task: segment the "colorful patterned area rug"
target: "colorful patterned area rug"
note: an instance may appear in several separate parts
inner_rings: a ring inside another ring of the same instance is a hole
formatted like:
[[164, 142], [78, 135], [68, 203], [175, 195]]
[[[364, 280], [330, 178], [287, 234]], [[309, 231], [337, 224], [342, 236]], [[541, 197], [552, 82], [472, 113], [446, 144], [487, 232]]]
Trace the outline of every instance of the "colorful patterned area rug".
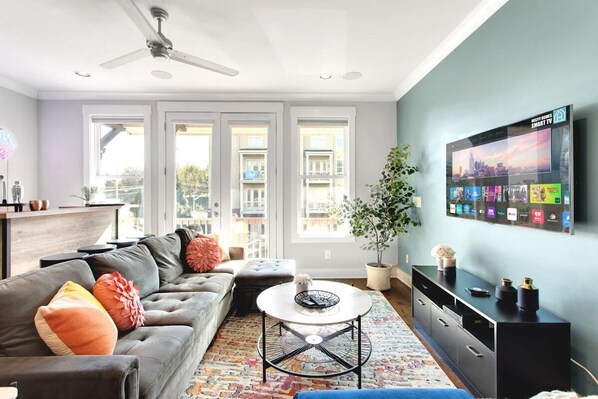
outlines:
[[[257, 344], [261, 331], [261, 316], [257, 314], [249, 314], [244, 317], [229, 316], [220, 327], [213, 345], [206, 353], [194, 375], [188, 388], [181, 398], [235, 398], [254, 399], [261, 398], [283, 399], [292, 398], [297, 391], [304, 390], [353, 389], [357, 386], [357, 377], [354, 373], [328, 378], [307, 378], [288, 375], [272, 368], [267, 369], [267, 381], [262, 383], [262, 362], [257, 350]], [[369, 336], [372, 344], [372, 354], [362, 371], [362, 388], [395, 387], [454, 387], [450, 380], [381, 293], [369, 290], [373, 303], [372, 311], [363, 318], [363, 328]]]

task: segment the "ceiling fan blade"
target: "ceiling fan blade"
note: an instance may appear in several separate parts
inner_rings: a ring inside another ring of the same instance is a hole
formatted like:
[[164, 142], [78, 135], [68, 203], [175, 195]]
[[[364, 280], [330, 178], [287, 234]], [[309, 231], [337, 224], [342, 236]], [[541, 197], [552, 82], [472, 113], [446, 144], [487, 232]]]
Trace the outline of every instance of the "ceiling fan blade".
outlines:
[[103, 63], [99, 66], [109, 69], [112, 69], [131, 62], [135, 61], [144, 57], [150, 54], [149, 48], [142, 48], [129, 53], [124, 55]]
[[183, 52], [172, 50], [170, 52], [170, 57], [172, 60], [184, 63], [201, 68], [226, 75], [231, 76], [236, 76], [240, 73], [238, 71], [216, 63], [200, 58], [193, 56]]
[[157, 42], [162, 43], [164, 42], [162, 38], [153, 27], [133, 0], [118, 0], [118, 2], [125, 12], [143, 34], [147, 41], [152, 42]]

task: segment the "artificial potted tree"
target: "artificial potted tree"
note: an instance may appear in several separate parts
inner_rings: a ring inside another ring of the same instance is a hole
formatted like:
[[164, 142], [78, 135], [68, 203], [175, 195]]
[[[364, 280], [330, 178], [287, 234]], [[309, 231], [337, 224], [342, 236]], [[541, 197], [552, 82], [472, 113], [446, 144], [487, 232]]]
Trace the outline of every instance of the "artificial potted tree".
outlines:
[[383, 253], [390, 245], [394, 238], [407, 234], [409, 226], [420, 226], [419, 221], [414, 218], [411, 210], [414, 206], [412, 199], [416, 190], [411, 186], [408, 180], [411, 175], [418, 171], [417, 167], [407, 164], [410, 153], [408, 144], [403, 144], [398, 147], [393, 147], [388, 154], [386, 163], [382, 171], [382, 175], [377, 184], [373, 185], [367, 185], [370, 193], [370, 200], [366, 202], [359, 198], [351, 200], [345, 197], [344, 201], [336, 208], [336, 215], [349, 221], [350, 232], [353, 236], [365, 238], [366, 242], [360, 247], [366, 250], [375, 250], [377, 254], [377, 260], [366, 264], [367, 276], [367, 287], [380, 291], [390, 289], [391, 266], [382, 262]]

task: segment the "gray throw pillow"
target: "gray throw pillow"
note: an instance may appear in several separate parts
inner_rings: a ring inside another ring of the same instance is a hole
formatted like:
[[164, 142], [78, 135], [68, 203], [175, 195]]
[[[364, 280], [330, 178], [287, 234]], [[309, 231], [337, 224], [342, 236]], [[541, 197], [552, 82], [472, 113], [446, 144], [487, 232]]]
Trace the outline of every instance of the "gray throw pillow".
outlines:
[[140, 246], [146, 246], [149, 250], [157, 265], [158, 268], [160, 287], [171, 282], [182, 274], [184, 269], [180, 258], [181, 252], [181, 241], [178, 235], [173, 233], [163, 236], [145, 239], [138, 244]]
[[159, 280], [158, 267], [148, 248], [141, 245], [134, 246], [120, 249], [100, 254], [96, 254], [85, 258], [93, 270], [96, 279], [102, 275], [107, 273], [118, 272], [127, 280], [132, 281], [140, 290], [139, 296], [142, 298], [159, 290]]

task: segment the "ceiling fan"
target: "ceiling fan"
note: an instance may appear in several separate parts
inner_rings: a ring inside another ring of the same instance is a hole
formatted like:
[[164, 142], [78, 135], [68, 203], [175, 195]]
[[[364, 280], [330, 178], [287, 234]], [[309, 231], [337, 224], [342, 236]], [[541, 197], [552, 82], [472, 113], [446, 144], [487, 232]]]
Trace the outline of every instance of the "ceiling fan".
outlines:
[[239, 74], [237, 70], [173, 49], [172, 42], [162, 34], [162, 23], [168, 19], [168, 13], [163, 9], [158, 7], [154, 7], [150, 9], [151, 16], [158, 21], [158, 30], [156, 31], [144, 16], [142, 12], [133, 0], [118, 0], [118, 2], [130, 18], [146, 38], [146, 47], [134, 51], [101, 64], [99, 65], [108, 69], [115, 68], [150, 55], [157, 60], [172, 60], [226, 75], [231, 76], [235, 76]]

